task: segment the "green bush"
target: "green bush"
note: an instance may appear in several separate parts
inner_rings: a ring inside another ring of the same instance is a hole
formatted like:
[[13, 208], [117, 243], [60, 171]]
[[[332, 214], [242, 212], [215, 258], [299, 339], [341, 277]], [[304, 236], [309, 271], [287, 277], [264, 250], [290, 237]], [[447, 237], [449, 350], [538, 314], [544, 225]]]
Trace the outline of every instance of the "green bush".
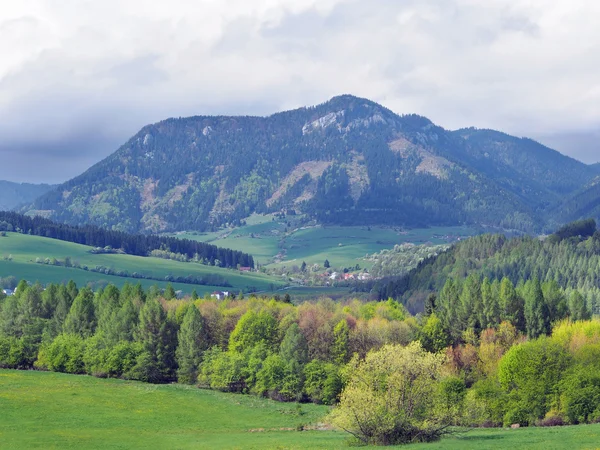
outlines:
[[73, 334], [61, 334], [54, 339], [50, 344], [41, 348], [38, 357], [36, 364], [37, 367], [53, 371], [77, 374], [81, 374], [85, 373], [84, 355], [85, 349], [85, 342], [81, 336]]
[[561, 391], [561, 401], [562, 409], [569, 422], [573, 424], [597, 422], [600, 418], [600, 374], [597, 368], [591, 367], [577, 367], [566, 377], [562, 381], [560, 385]]

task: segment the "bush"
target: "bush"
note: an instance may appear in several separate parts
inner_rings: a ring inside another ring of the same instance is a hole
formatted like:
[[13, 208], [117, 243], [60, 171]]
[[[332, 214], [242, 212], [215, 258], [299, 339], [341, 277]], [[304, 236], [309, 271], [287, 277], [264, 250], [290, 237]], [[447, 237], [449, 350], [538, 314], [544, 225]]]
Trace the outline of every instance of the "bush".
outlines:
[[505, 424], [515, 423], [526, 424], [532, 423], [545, 417], [548, 411], [558, 402], [559, 394], [559, 383], [570, 363], [570, 357], [561, 345], [546, 337], [541, 338], [512, 347], [503, 357], [499, 363], [498, 378], [503, 389], [508, 395], [507, 414], [504, 420]]
[[338, 427], [349, 432], [363, 444], [390, 445], [438, 440], [450, 424], [447, 416], [440, 407], [438, 391], [444, 357], [438, 354], [432, 354], [422, 349], [418, 343], [412, 343], [405, 347], [394, 345], [386, 345], [377, 351], [370, 351], [362, 362], [355, 356], [346, 368], [348, 375], [348, 383], [341, 396], [340, 403], [330, 416], [332, 423]]
[[576, 367], [561, 383], [561, 400], [562, 408], [569, 422], [573, 424], [597, 422], [600, 418], [600, 374], [597, 368], [593, 367]]
[[80, 336], [73, 334], [60, 334], [47, 346], [41, 348], [39, 353], [36, 367], [52, 371], [79, 374], [85, 373], [84, 355], [85, 349], [85, 341]]
[[247, 387], [244, 375], [247, 371], [247, 362], [243, 354], [233, 351], [224, 352], [217, 347], [215, 347], [205, 352], [204, 356], [204, 360], [200, 367], [200, 373], [198, 379], [200, 384], [215, 389], [226, 392], [247, 392]]

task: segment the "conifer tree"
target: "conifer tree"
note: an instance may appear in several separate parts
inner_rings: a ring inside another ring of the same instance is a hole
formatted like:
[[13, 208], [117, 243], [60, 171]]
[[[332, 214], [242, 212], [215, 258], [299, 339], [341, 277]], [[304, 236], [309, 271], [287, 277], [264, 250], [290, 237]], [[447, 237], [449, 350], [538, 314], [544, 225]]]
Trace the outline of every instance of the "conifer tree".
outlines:
[[198, 368], [200, 364], [204, 350], [207, 348], [207, 341], [204, 321], [198, 309], [195, 305], [191, 305], [185, 312], [181, 326], [178, 333], [178, 344], [176, 352], [176, 359], [178, 364], [177, 377], [180, 383], [192, 384], [196, 382], [198, 375]]
[[96, 320], [94, 304], [94, 293], [88, 288], [83, 288], [78, 294], [72, 304], [63, 326], [63, 332], [69, 334], [75, 334], [85, 338], [90, 337], [94, 334], [96, 327]]
[[526, 283], [524, 288], [525, 300], [525, 306], [524, 311], [526, 326], [526, 330], [528, 337], [533, 339], [545, 334], [548, 334], [550, 330], [550, 324], [548, 308], [544, 298], [539, 279], [535, 278], [534, 280], [530, 280]]

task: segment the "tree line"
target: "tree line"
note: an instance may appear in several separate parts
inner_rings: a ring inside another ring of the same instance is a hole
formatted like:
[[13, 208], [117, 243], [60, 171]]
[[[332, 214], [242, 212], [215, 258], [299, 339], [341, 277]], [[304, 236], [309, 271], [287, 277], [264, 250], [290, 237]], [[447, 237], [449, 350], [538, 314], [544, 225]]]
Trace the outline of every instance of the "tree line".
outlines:
[[157, 287], [144, 291], [140, 285], [126, 284], [121, 290], [111, 285], [94, 292], [88, 288], [79, 289], [74, 283], [44, 287], [20, 282], [13, 297], [0, 294], [0, 367], [44, 370], [139, 380], [153, 383], [180, 382], [223, 391], [259, 395], [282, 401], [304, 401], [337, 405], [328, 420], [364, 443], [391, 444], [438, 439], [452, 426], [546, 425], [568, 423], [588, 423], [600, 420], [600, 321], [591, 319], [582, 296], [575, 291], [568, 295], [556, 282], [523, 281], [514, 286], [508, 277], [497, 283], [471, 275], [465, 279], [448, 280], [441, 291], [428, 297], [425, 312], [412, 317], [400, 302], [392, 299], [382, 302], [351, 300], [336, 303], [329, 299], [295, 305], [278, 299], [252, 296], [218, 300], [196, 296], [176, 301], [172, 288], [162, 293]]
[[0, 231], [13, 231], [96, 247], [109, 247], [115, 249], [121, 249], [128, 254], [140, 256], [147, 256], [155, 249], [186, 256], [190, 260], [201, 260], [208, 264], [227, 268], [244, 267], [254, 267], [253, 257], [247, 253], [219, 247], [209, 244], [192, 240], [165, 236], [136, 234], [129, 234], [124, 232], [100, 228], [92, 225], [78, 226], [57, 223], [39, 216], [32, 217], [12, 212], [0, 212]]

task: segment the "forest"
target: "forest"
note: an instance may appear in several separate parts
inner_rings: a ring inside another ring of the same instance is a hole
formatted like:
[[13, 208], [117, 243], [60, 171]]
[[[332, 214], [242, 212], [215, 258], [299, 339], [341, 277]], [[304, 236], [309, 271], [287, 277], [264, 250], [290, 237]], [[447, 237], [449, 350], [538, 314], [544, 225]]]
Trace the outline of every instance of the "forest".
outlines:
[[412, 313], [423, 311], [425, 298], [432, 292], [440, 292], [449, 278], [463, 279], [472, 273], [481, 279], [487, 278], [492, 282], [499, 282], [506, 276], [515, 286], [521, 281], [537, 279], [541, 282], [554, 282], [569, 294], [575, 289], [585, 298], [588, 308], [596, 314], [600, 301], [600, 234], [593, 219], [587, 219], [565, 225], [554, 233], [544, 237], [520, 236], [511, 238], [498, 234], [485, 234], [462, 241], [444, 252], [424, 259], [417, 267], [404, 276], [382, 279], [373, 286], [373, 294], [380, 299], [395, 298], [403, 302]]
[[209, 264], [227, 268], [246, 267], [254, 267], [253, 257], [249, 254], [192, 240], [154, 235], [130, 234], [124, 232], [104, 229], [93, 225], [75, 226], [57, 223], [39, 216], [31, 217], [13, 212], [0, 212], [0, 232], [13, 231], [77, 243], [103, 249], [107, 247], [114, 250], [120, 250], [128, 254], [140, 256], [148, 256], [157, 251], [172, 253]]
[[424, 313], [413, 316], [396, 300], [364, 302], [355, 299], [337, 303], [327, 299], [295, 305], [284, 299], [251, 296], [218, 300], [193, 296], [179, 301], [172, 293], [128, 284], [121, 291], [112, 285], [96, 292], [74, 285], [30, 285], [21, 281], [14, 296], [0, 297], [0, 368], [33, 369], [146, 381], [152, 383], [178, 382], [216, 390], [263, 396], [282, 401], [312, 402], [335, 405], [328, 420], [363, 443], [384, 444], [437, 440], [455, 426], [548, 425], [588, 423], [600, 420], [600, 321], [594, 320], [581, 294], [574, 289], [569, 295], [555, 281], [522, 280], [515, 286], [507, 277], [496, 283], [472, 274], [466, 279], [449, 279], [438, 293], [428, 296]]

